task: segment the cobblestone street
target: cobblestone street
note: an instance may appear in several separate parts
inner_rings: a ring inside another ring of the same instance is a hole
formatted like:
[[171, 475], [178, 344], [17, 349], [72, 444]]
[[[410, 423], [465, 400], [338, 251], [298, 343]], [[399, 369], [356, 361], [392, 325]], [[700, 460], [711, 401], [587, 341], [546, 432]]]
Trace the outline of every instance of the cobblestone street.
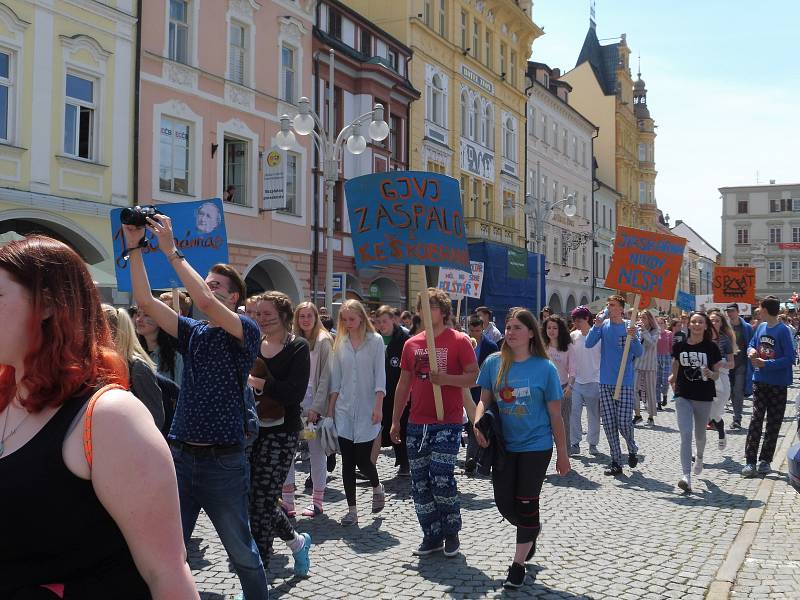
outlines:
[[[292, 560], [284, 544], [276, 540], [277, 555], [269, 567], [273, 598], [383, 598], [397, 600], [408, 598], [625, 598], [704, 598], [741, 529], [748, 509], [765, 507], [761, 524], [730, 597], [796, 597], [800, 592], [800, 563], [790, 557], [798, 532], [798, 494], [786, 484], [785, 435], [795, 435], [794, 388], [779, 441], [773, 492], [766, 506], [756, 496], [763, 478], [743, 479], [740, 474], [746, 430], [728, 434], [728, 448], [718, 450], [716, 432], [708, 432], [704, 472], [693, 480], [694, 494], [683, 496], [676, 486], [679, 475], [679, 440], [672, 403], [658, 415], [655, 428], [637, 427], [636, 438], [644, 461], [618, 479], [603, 477], [607, 456], [590, 457], [584, 444], [582, 457], [572, 458], [573, 473], [564, 478], [549, 474], [542, 493], [541, 512], [543, 528], [536, 555], [528, 567], [527, 585], [515, 593], [501, 588], [513, 553], [514, 531], [495, 511], [489, 479], [465, 477], [457, 468], [464, 523], [461, 555], [448, 559], [441, 555], [419, 558], [410, 554], [421, 539], [409, 492], [409, 480], [394, 477], [393, 458], [385, 453], [378, 462], [387, 489], [387, 508], [376, 518], [368, 512], [371, 493], [366, 483], [359, 485], [360, 529], [344, 529], [337, 523], [346, 510], [338, 467], [326, 493], [324, 516], [314, 520], [298, 518], [298, 529], [313, 535], [311, 577], [303, 580], [292, 578]], [[190, 561], [204, 599], [224, 600], [239, 591], [237, 578], [228, 570], [227, 558], [207, 519], [201, 514], [190, 551]], [[301, 508], [311, 499], [300, 493], [297, 506]], [[601, 433], [600, 451], [607, 453], [607, 445]], [[301, 487], [306, 475], [300, 472], [297, 481]], [[749, 419], [749, 406], [746, 402], [745, 426]]]

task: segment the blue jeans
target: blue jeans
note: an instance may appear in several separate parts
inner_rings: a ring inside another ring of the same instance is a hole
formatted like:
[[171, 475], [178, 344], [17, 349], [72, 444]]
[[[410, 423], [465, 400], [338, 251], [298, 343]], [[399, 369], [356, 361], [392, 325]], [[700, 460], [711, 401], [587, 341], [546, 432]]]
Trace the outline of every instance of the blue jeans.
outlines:
[[188, 544], [201, 508], [205, 511], [215, 528], [237, 574], [246, 600], [268, 600], [269, 596], [266, 574], [256, 545], [251, 533], [248, 513], [250, 477], [249, 466], [244, 451], [223, 455], [195, 455], [171, 445], [171, 450], [176, 470], [184, 541]]
[[424, 425], [409, 423], [406, 437], [411, 475], [411, 490], [417, 516], [426, 539], [440, 540], [444, 537], [458, 533], [462, 525], [459, 496], [454, 471], [456, 460], [460, 447], [460, 437], [463, 427], [459, 424], [446, 424]]

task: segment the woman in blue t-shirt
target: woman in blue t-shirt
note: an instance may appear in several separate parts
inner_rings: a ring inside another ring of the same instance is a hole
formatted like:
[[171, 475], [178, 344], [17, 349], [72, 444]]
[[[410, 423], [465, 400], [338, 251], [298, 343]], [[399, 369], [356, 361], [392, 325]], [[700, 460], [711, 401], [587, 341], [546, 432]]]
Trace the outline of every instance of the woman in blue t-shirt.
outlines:
[[519, 588], [524, 584], [525, 564], [535, 553], [535, 543], [540, 529], [539, 512], [539, 495], [552, 454], [554, 438], [557, 451], [556, 471], [565, 476], [570, 470], [564, 423], [561, 416], [561, 401], [563, 394], [556, 368], [549, 359], [535, 317], [527, 310], [518, 308], [511, 310], [506, 320], [505, 339], [502, 351], [492, 355], [483, 363], [477, 382], [482, 389], [475, 417], [475, 432], [478, 443], [485, 448], [489, 442], [478, 430], [477, 423], [490, 407], [498, 415], [507, 454], [501, 466], [495, 465], [492, 474], [495, 501], [500, 513], [517, 528], [515, 556], [504, 585], [508, 588]]

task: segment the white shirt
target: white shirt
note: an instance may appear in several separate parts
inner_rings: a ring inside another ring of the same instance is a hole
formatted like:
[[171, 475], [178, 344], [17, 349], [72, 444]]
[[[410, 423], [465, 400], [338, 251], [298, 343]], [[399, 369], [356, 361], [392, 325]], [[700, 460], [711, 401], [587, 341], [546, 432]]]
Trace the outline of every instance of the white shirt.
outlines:
[[575, 365], [575, 383], [579, 384], [598, 383], [600, 379], [601, 344], [597, 344], [591, 348], [585, 348], [585, 342], [586, 338], [580, 330], [575, 329], [570, 335], [573, 342]]
[[483, 330], [483, 335], [491, 341], [497, 344], [499, 340], [503, 338], [502, 334], [497, 328], [493, 322], [489, 322], [488, 326]]
[[331, 373], [331, 391], [339, 394], [335, 404], [334, 419], [338, 435], [355, 443], [370, 442], [380, 433], [381, 424], [372, 424], [372, 413], [375, 406], [376, 392], [386, 392], [385, 353], [385, 345], [381, 336], [376, 333], [367, 334], [362, 344], [354, 350], [349, 338], [342, 340], [333, 355]]

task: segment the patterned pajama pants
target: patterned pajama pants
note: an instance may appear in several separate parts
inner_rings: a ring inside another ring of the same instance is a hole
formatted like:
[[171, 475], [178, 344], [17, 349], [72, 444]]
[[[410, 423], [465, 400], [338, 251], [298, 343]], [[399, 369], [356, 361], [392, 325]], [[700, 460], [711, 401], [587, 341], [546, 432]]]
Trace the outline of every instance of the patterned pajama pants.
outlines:
[[632, 421], [634, 411], [635, 397], [633, 388], [628, 386], [621, 386], [620, 397], [618, 401], [613, 400], [614, 385], [600, 384], [600, 405], [601, 421], [610, 447], [612, 461], [621, 465], [621, 448], [619, 437], [620, 433], [626, 441], [629, 454], [633, 454], [639, 452], [634, 440], [634, 429]]
[[755, 464], [762, 435], [763, 422], [766, 414], [767, 421], [764, 439], [759, 458], [760, 461], [772, 462], [782, 421], [784, 416], [787, 400], [787, 386], [775, 385], [753, 382], [753, 409], [745, 445], [745, 456], [747, 464]]
[[658, 398], [666, 397], [670, 391], [668, 380], [671, 371], [672, 357], [668, 354], [660, 354], [656, 356], [658, 361], [657, 370], [657, 374], [656, 385]]
[[454, 471], [456, 460], [460, 446], [461, 424], [452, 425], [448, 424], [422, 425], [409, 423], [406, 437], [411, 475], [411, 490], [417, 516], [425, 539], [440, 540], [446, 536], [458, 533], [462, 525], [460, 510], [460, 501]]
[[252, 447], [250, 457], [251, 467], [250, 516], [251, 530], [262, 558], [266, 570], [272, 550], [273, 539], [276, 535], [286, 542], [294, 539], [294, 529], [285, 512], [281, 509], [279, 501], [290, 466], [294, 460], [298, 441], [298, 433], [289, 433], [283, 432], [267, 433], [263, 427]]

